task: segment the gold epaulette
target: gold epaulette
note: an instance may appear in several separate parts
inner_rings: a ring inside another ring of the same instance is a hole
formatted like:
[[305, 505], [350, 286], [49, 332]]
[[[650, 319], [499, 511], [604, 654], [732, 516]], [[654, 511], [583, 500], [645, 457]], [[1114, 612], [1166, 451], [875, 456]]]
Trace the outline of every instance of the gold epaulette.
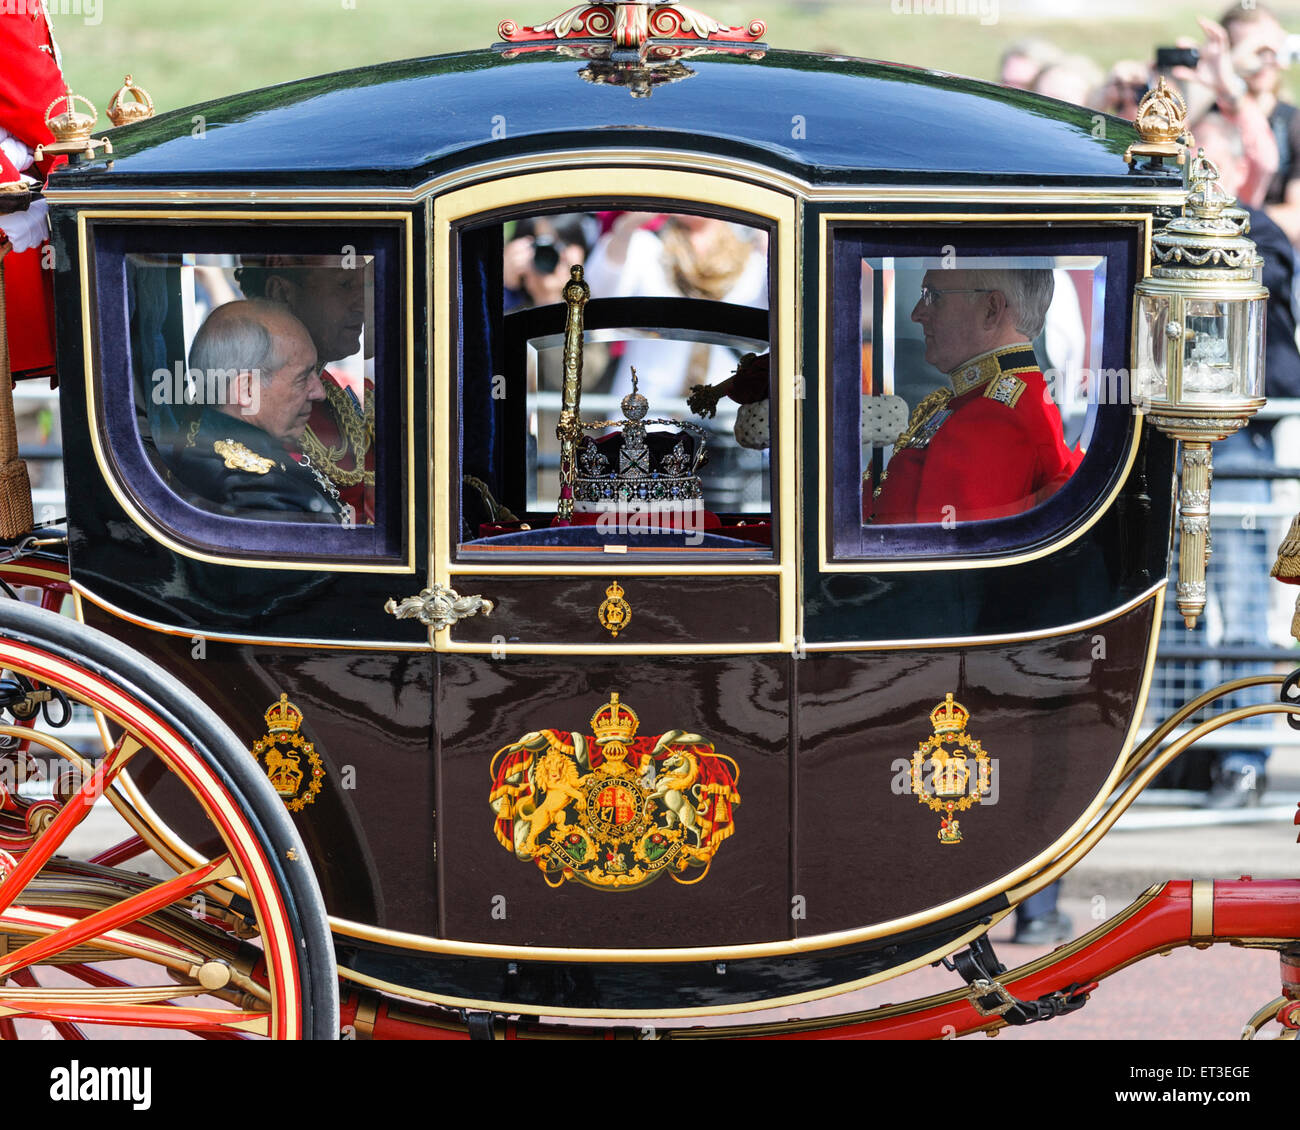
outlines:
[[990, 381], [986, 387], [983, 396], [1003, 404], [1013, 409], [1027, 386], [1025, 381], [1019, 377], [1012, 374], [1005, 374]]
[[275, 465], [275, 461], [258, 455], [242, 444], [228, 438], [215, 441], [213, 445], [215, 453], [223, 457], [225, 468], [235, 470], [240, 470], [261, 475], [267, 474]]
[[925, 427], [936, 415], [945, 410], [953, 395], [953, 389], [946, 387], [941, 387], [925, 396], [912, 411], [907, 427], [900, 433], [893, 446], [898, 450], [914, 445]]

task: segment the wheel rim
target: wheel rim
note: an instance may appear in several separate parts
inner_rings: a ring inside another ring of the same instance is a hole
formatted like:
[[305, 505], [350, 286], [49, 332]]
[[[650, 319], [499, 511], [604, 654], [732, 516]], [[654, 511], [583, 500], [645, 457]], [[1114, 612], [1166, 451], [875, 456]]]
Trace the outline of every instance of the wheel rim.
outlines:
[[[210, 752], [197, 750], [165, 708], [147, 701], [126, 680], [41, 645], [0, 637], [0, 666], [59, 691], [108, 717], [123, 733], [111, 752], [99, 760], [79, 793], [62, 803], [26, 849], [0, 862], [0, 933], [8, 935], [7, 953], [0, 957], [0, 1038], [16, 1035], [15, 1021], [39, 1020], [67, 1038], [81, 1038], [81, 1026], [106, 1024], [217, 1036], [251, 1034], [294, 1039], [311, 1033], [306, 1030], [302, 948], [295, 938], [296, 920], [277, 881], [285, 866], [305, 867], [300, 846], [273, 844], [264, 825], [251, 814], [248, 793], [225, 778]], [[225, 850], [165, 882], [144, 882], [115, 869], [72, 864], [58, 854], [93, 807], [91, 803], [136, 756], [155, 756], [202, 809]], [[89, 953], [103, 960], [134, 958], [163, 971], [174, 983], [133, 984], [78, 957]], [[257, 931], [255, 942], [213, 926], [229, 914], [230, 895], [217, 883], [235, 881]], [[191, 928], [176, 919], [195, 905], [195, 898], [212, 899], [212, 912]], [[61, 967], [83, 987], [51, 985], [46, 971]], [[215, 996], [216, 1008], [194, 1001]], [[289, 857], [273, 866], [273, 852]], [[251, 954], [260, 946], [260, 967]]]

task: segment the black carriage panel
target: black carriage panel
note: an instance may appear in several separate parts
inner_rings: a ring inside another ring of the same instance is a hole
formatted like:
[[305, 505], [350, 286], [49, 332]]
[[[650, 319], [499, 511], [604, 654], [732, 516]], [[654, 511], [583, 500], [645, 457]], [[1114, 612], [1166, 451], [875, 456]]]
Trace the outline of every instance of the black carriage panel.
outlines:
[[799, 935], [812, 936], [889, 922], [932, 921], [1004, 889], [1042, 867], [1079, 834], [1107, 799], [1132, 738], [1145, 697], [1160, 601], [1154, 592], [1116, 615], [1069, 631], [962, 647], [935, 646], [861, 651], [811, 650], [797, 666], [798, 738], [795, 891], [806, 899]]

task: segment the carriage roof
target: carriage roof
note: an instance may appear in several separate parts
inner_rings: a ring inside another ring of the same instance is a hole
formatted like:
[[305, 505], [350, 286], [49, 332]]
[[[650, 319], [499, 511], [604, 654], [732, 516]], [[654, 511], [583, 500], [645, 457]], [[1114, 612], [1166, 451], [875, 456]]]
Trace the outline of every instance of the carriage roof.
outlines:
[[627, 147], [704, 151], [774, 167], [816, 185], [932, 181], [960, 183], [976, 176], [1011, 186], [1066, 184], [1168, 186], [1173, 172], [1133, 173], [1123, 161], [1124, 148], [1136, 137], [1131, 124], [1037, 95], [930, 70], [865, 60], [788, 51], [768, 51], [760, 58], [690, 57], [685, 78], [655, 86], [650, 97], [632, 98], [626, 89], [581, 80], [582, 61], [547, 51], [510, 58], [497, 51], [481, 50], [369, 67], [281, 84], [175, 111], [117, 131], [110, 165], [102, 159], [59, 174], [52, 187], [148, 182], [151, 186], [352, 183], [411, 185], [469, 163], [530, 152]]

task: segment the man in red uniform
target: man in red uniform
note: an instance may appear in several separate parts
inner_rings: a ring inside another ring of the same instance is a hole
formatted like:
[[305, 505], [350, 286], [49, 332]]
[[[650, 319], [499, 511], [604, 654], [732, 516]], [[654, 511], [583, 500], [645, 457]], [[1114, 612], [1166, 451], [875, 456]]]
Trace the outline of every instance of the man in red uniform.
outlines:
[[1013, 515], [1032, 508], [1062, 486], [1083, 456], [1065, 447], [1061, 419], [1029, 342], [1040, 333], [1054, 289], [1051, 270], [939, 270], [926, 273], [919, 300], [910, 317], [924, 328], [926, 361], [948, 374], [951, 384], [928, 395], [913, 410], [907, 429], [900, 435], [874, 501], [875, 524], [968, 522]]
[[361, 398], [325, 366], [356, 354], [360, 348], [365, 319], [365, 268], [361, 265], [343, 265], [339, 256], [267, 256], [263, 265], [241, 267], [235, 275], [246, 298], [262, 297], [285, 304], [308, 329], [318, 353], [325, 399], [316, 405], [300, 445], [307, 460], [337, 486], [342, 503], [352, 508], [352, 521], [361, 526], [374, 523], [374, 387], [367, 381]]
[[[49, 105], [66, 90], [43, 4], [32, 3], [24, 5], [0, 6], [0, 192], [27, 177], [39, 188], [53, 165], [63, 158], [46, 158], [39, 167], [33, 163], [34, 149], [54, 140], [44, 118]], [[6, 298], [11, 366], [14, 375], [45, 375], [54, 373], [53, 321], [51, 295], [52, 272], [41, 268], [41, 245], [48, 234], [45, 205], [43, 200], [19, 213], [0, 214], [0, 242], [9, 241], [15, 250], [5, 258]]]

